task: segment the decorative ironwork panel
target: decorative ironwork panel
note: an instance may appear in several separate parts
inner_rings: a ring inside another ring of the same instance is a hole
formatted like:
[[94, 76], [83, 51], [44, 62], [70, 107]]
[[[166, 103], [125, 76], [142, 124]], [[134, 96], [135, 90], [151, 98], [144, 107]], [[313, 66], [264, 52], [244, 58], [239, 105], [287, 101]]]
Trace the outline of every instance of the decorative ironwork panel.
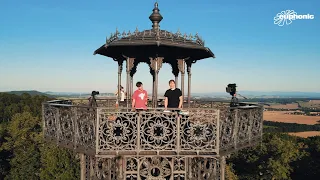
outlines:
[[237, 132], [236, 136], [237, 142], [235, 143], [239, 144], [244, 142], [249, 141], [251, 130], [252, 117], [251, 116], [251, 109], [240, 109], [242, 110], [238, 110], [238, 119], [237, 123], [235, 127], [237, 128]]
[[252, 137], [262, 136], [263, 124], [263, 108], [255, 108], [257, 109], [252, 109], [251, 113], [252, 115], [252, 126], [251, 133]]
[[117, 172], [119, 167], [118, 166], [116, 158], [96, 158], [95, 165], [95, 177], [98, 179], [109, 180], [113, 180], [120, 179], [118, 176], [118, 172]]
[[200, 150], [204, 152], [209, 151], [211, 152], [216, 150], [218, 145], [217, 144], [217, 136], [218, 138], [217, 129], [217, 123], [218, 119], [217, 114], [218, 110], [208, 109], [189, 109], [189, 115], [181, 115], [180, 138], [181, 146], [180, 144], [182, 150]]
[[125, 180], [138, 180], [138, 176], [135, 174], [127, 174]]
[[138, 167], [139, 165], [138, 163], [139, 159], [135, 158], [134, 158], [128, 157], [130, 158], [126, 158], [126, 170], [124, 171], [129, 172], [133, 172], [133, 173], [138, 171]]
[[44, 127], [44, 137], [47, 138], [54, 139], [58, 139], [58, 133], [57, 135], [58, 128], [57, 121], [57, 108], [54, 107], [49, 104], [43, 104], [43, 109]]
[[251, 107], [227, 109], [223, 110], [220, 114], [220, 154], [222, 150], [226, 152], [228, 151], [232, 151], [240, 149], [249, 146], [253, 146], [254, 142], [262, 138], [263, 108], [259, 106], [255, 107]]
[[176, 144], [177, 132], [177, 114], [175, 113], [152, 112], [147, 112], [145, 113], [141, 113], [140, 116], [140, 129], [140, 148], [144, 150], [176, 150], [177, 142]]
[[85, 174], [86, 179], [92, 179], [92, 171], [95, 164], [94, 165], [95, 161], [95, 157], [91, 156], [83, 155], [85, 156], [84, 160], [85, 166], [86, 171]]
[[225, 150], [234, 146], [234, 135], [236, 115], [236, 110], [224, 109], [226, 110], [222, 110], [220, 114], [220, 150]]
[[95, 128], [96, 120], [96, 113], [95, 109], [91, 108], [78, 107], [76, 106], [61, 104], [43, 104], [44, 111], [44, 130], [45, 138], [57, 141], [59, 145], [70, 148], [76, 148], [78, 152], [84, 152], [89, 150], [94, 153], [95, 147], [95, 139], [96, 133]]
[[120, 108], [116, 113], [113, 109], [101, 108], [100, 107], [98, 125], [99, 129], [98, 148], [98, 153], [118, 154], [121, 151], [123, 155], [128, 153], [132, 154], [147, 153], [146, 151], [152, 151], [157, 154], [163, 152], [174, 151], [173, 155], [188, 151], [199, 154], [204, 153], [218, 154], [218, 134], [217, 129], [218, 119], [218, 115], [219, 110], [211, 109], [189, 109], [188, 113], [184, 115], [179, 115], [175, 112], [171, 112], [165, 113], [156, 109], [145, 112], [122, 112]]
[[75, 121], [76, 134], [78, 134], [74, 137], [76, 138], [75, 142], [77, 147], [82, 147], [86, 149], [95, 149], [96, 141], [96, 109], [94, 108], [87, 108], [81, 107], [79, 108], [75, 108], [75, 117], [74, 123]]
[[184, 180], [186, 176], [186, 157], [172, 157], [148, 156], [146, 157], [123, 157], [126, 163], [124, 172], [126, 180], [130, 179], [153, 180], [169, 180], [174, 179], [179, 180]]
[[225, 167], [226, 163], [225, 161], [225, 157], [220, 157], [220, 158], [216, 160], [216, 164], [214, 165], [216, 165], [215, 170], [216, 168], [216, 178], [214, 179], [220, 180], [224, 180], [225, 178], [226, 173], [225, 172]]
[[141, 159], [140, 158], [139, 171], [139, 175], [141, 179], [142, 180], [170, 180], [170, 178], [172, 174], [172, 172], [170, 164], [170, 157], [169, 159], [164, 157], [158, 157], [154, 156], [156, 157], [145, 157]]
[[110, 112], [106, 109], [101, 109], [102, 112], [99, 113], [99, 124], [98, 131], [99, 135], [97, 151], [99, 152], [111, 150], [117, 151], [136, 150], [137, 146], [137, 121], [138, 113], [134, 112]]
[[191, 177], [188, 179], [206, 180], [210, 180], [217, 179], [219, 172], [219, 170], [217, 164], [217, 160], [213, 158], [194, 158], [190, 159], [191, 163], [190, 162], [191, 170]]
[[131, 157], [127, 157], [129, 158], [124, 158], [125, 162], [125, 168], [124, 172], [126, 180], [137, 180], [138, 178], [139, 161], [139, 159], [137, 158]]
[[181, 156], [167, 157], [157, 156], [135, 157], [124, 156], [115, 158], [96, 158], [87, 156], [86, 177], [87, 179], [126, 180], [193, 180], [197, 179], [202, 180], [209, 180], [220, 179], [221, 175], [225, 171], [221, 170], [221, 162], [219, 162], [219, 159], [212, 158], [186, 157]]
[[174, 157], [173, 162], [174, 167], [174, 171], [186, 171], [186, 163], [185, 165], [186, 158], [184, 157]]
[[118, 108], [94, 108], [86, 106], [74, 106], [69, 104], [47, 103], [43, 105], [44, 137], [58, 141], [58, 145], [74, 149], [78, 152], [83, 152], [92, 156], [84, 158], [86, 173], [82, 174], [86, 179], [153, 180], [179, 180], [210, 179], [224, 179], [225, 167], [225, 160], [223, 155], [242, 148], [254, 145], [262, 137], [263, 107], [250, 105], [242, 107], [230, 108], [222, 104], [211, 104], [211, 108], [191, 108], [181, 112], [163, 112], [163, 109], [152, 109], [140, 112], [130, 112], [126, 109]]
[[224, 154], [242, 148], [254, 145], [262, 136], [263, 109], [259, 106], [249, 106], [233, 108], [229, 108], [221, 105], [216, 108], [193, 108], [187, 109], [181, 113], [173, 112], [164, 112], [160, 109], [149, 109], [148, 111], [136, 112], [129, 112], [128, 109], [114, 108], [95, 108], [83, 106], [75, 106], [67, 104], [56, 104], [48, 103], [43, 105], [44, 130], [44, 134], [47, 139], [54, 139], [62, 146], [74, 149], [78, 152], [83, 152], [91, 154], [108, 155], [163, 155], [172, 157], [179, 155], [192, 156], [196, 155], [206, 156]]
[[73, 145], [75, 142], [75, 126], [73, 112], [72, 106], [56, 106], [57, 110], [58, 110], [57, 113], [58, 119], [57, 117], [58, 133], [58, 141], [68, 146], [73, 146]]
[[173, 176], [173, 180], [186, 180], [185, 174], [176, 174]]

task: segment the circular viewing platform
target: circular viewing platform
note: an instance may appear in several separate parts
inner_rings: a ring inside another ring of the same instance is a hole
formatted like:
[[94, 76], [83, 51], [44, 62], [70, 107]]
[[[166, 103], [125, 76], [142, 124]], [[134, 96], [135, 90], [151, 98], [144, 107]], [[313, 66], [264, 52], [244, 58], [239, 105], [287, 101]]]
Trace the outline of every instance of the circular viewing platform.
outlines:
[[[98, 168], [99, 164], [99, 159], [107, 163], [105, 168], [99, 167], [106, 171], [111, 168], [112, 162], [117, 163], [125, 163], [124, 168], [133, 163], [139, 168], [132, 170], [123, 169], [113, 175], [119, 177], [119, 173], [125, 176], [130, 172], [133, 174], [142, 176], [143, 167], [143, 163], [156, 163], [154, 158], [162, 158], [159, 162], [163, 163], [168, 161], [167, 165], [161, 166], [163, 168], [169, 168], [171, 175], [182, 173], [184, 178], [188, 174], [193, 172], [189, 170], [177, 170], [171, 169], [173, 164], [169, 162], [181, 160], [185, 166], [189, 163], [191, 169], [191, 161], [195, 161], [204, 163], [204, 160], [218, 159], [230, 153], [246, 147], [253, 146], [262, 139], [263, 107], [259, 105], [244, 103], [237, 107], [229, 107], [229, 104], [218, 102], [193, 102], [190, 108], [184, 108], [180, 110], [171, 109], [166, 111], [162, 108], [149, 109], [145, 111], [136, 111], [123, 107], [116, 107], [113, 99], [108, 100], [98, 100], [98, 107], [93, 107], [87, 106], [76, 100], [78, 105], [74, 105], [71, 101], [57, 100], [48, 102], [43, 104], [44, 135], [46, 140], [53, 141], [59, 145], [87, 155], [92, 160], [87, 160], [93, 169]], [[212, 168], [216, 177], [218, 164], [214, 163], [216, 168]], [[154, 164], [147, 167], [159, 166]], [[110, 106], [99, 106], [104, 104]], [[123, 159], [119, 162], [117, 158]]]

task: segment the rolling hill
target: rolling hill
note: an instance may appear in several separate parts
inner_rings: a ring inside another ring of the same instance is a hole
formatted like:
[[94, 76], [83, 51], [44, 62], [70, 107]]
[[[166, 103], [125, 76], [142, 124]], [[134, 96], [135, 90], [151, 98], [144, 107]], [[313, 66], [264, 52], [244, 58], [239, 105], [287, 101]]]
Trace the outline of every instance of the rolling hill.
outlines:
[[40, 96], [44, 95], [43, 96], [51, 97], [55, 97], [56, 96], [52, 95], [41, 92], [34, 90], [27, 90], [23, 91], [9, 91], [4, 93], [8, 93], [17, 95], [21, 95], [25, 93], [30, 94], [32, 96], [40, 95]]

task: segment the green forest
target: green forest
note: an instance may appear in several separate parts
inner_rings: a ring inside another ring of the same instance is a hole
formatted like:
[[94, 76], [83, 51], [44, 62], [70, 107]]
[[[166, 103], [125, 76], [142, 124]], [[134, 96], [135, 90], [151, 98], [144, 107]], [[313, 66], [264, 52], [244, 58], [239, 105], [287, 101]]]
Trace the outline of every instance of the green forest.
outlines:
[[[50, 100], [50, 98], [42, 95], [36, 95], [32, 96], [26, 93], [19, 95], [4, 93], [0, 93], [0, 179], [27, 180], [49, 180], [53, 179], [66, 180], [80, 179], [80, 169], [79, 156], [73, 152], [59, 147], [55, 144], [46, 143], [43, 139], [41, 117], [41, 103]], [[318, 179], [320, 176], [320, 137], [300, 138], [287, 135], [282, 132], [301, 131], [318, 129], [318, 127], [303, 126], [288, 124], [278, 124], [266, 122], [263, 141], [258, 145], [252, 148], [248, 148], [233, 154], [227, 158], [227, 178], [233, 180], [239, 179], [243, 180], [272, 179]]]
[[0, 179], [21, 180], [35, 180], [39, 179], [48, 180], [54, 179], [67, 180], [76, 180], [80, 179], [80, 170], [79, 157], [71, 151], [58, 147], [54, 144], [49, 144], [44, 142], [41, 126], [41, 107], [42, 102], [50, 100], [48, 97], [36, 95], [32, 96], [25, 93], [20, 96], [12, 94], [0, 93]]

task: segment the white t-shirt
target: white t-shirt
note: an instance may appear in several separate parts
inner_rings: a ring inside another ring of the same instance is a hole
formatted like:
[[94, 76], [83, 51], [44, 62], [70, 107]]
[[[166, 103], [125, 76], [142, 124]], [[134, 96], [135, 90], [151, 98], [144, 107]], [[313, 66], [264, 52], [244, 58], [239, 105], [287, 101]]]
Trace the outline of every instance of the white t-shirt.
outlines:
[[124, 101], [125, 97], [125, 95], [124, 91], [121, 91], [120, 94], [120, 101]]

